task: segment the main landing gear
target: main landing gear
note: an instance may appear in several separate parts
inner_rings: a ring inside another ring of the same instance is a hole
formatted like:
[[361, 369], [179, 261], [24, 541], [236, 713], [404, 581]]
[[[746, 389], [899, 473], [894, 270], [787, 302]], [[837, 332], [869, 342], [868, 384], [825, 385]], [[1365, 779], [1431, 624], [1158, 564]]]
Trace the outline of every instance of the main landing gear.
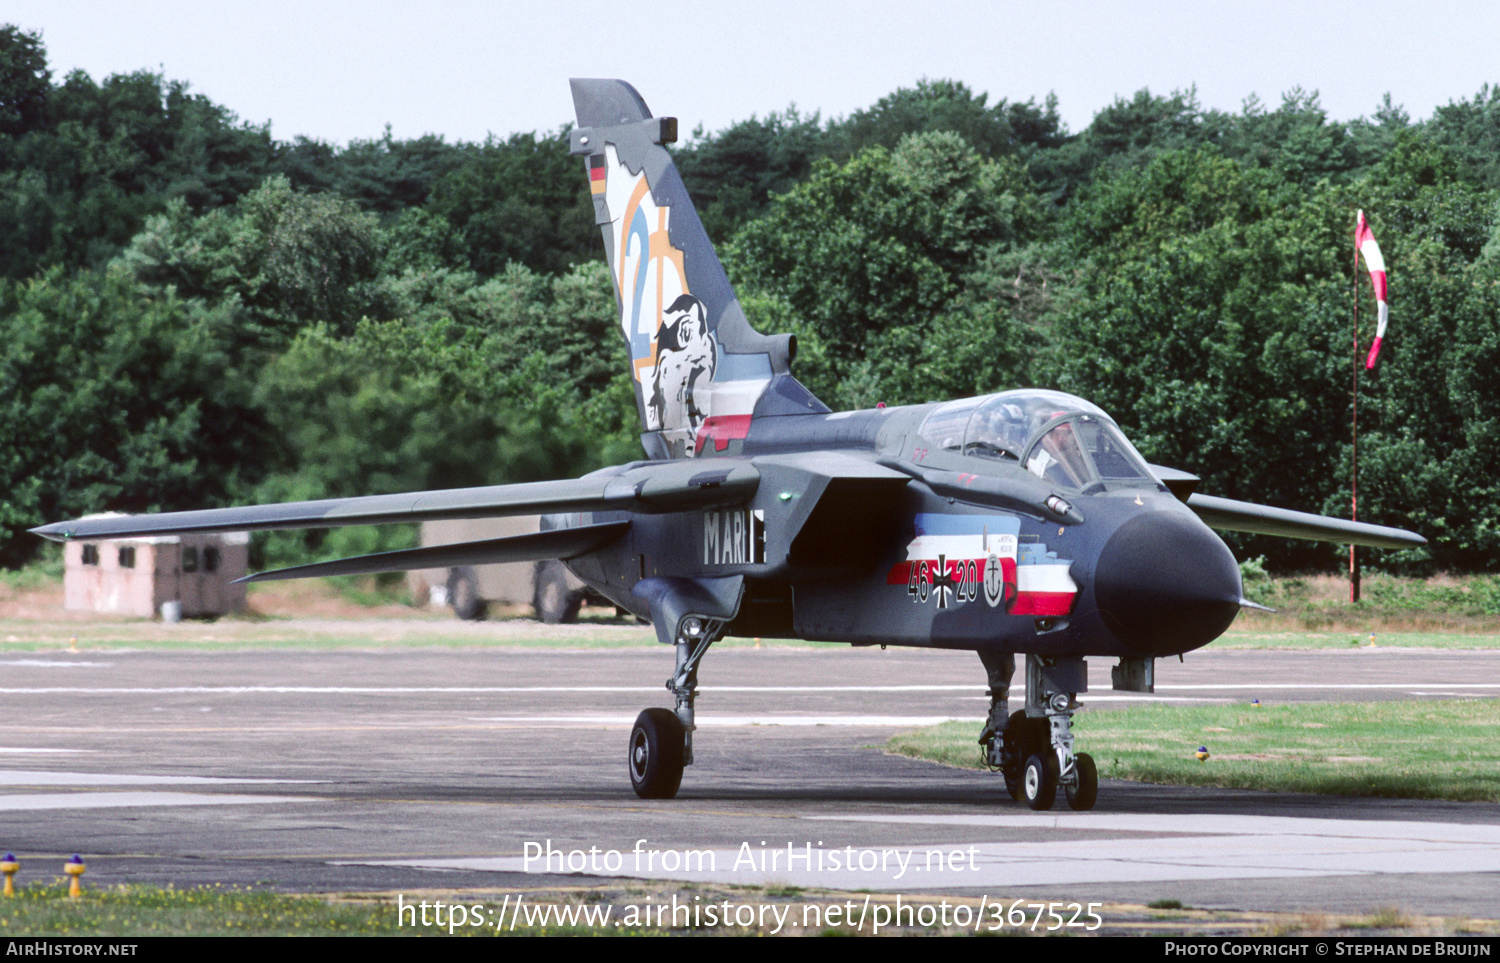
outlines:
[[737, 613], [744, 590], [744, 576], [720, 578], [651, 577], [636, 583], [631, 592], [648, 603], [659, 642], [672, 644], [675, 652], [675, 670], [665, 687], [675, 695], [675, 709], [652, 708], [641, 712], [633, 725], [629, 742], [627, 761], [633, 790], [642, 799], [669, 799], [677, 795], [685, 766], [693, 763], [694, 704], [699, 663], [711, 644], [720, 638]]
[[628, 750], [628, 762], [632, 786], [636, 794], [642, 799], [668, 799], [676, 797], [685, 767], [693, 762], [692, 734], [695, 729], [693, 706], [696, 694], [698, 665], [708, 648], [722, 633], [726, 623], [719, 620], [690, 617], [683, 620], [681, 630], [675, 643], [676, 669], [665, 685], [676, 697], [676, 711], [653, 707], [642, 711], [633, 725]]
[[1013, 655], [980, 653], [989, 675], [991, 703], [989, 717], [980, 738], [988, 765], [1002, 773], [1011, 796], [1037, 810], [1052, 809], [1060, 786], [1071, 809], [1083, 811], [1093, 808], [1097, 799], [1098, 781], [1096, 764], [1087, 753], [1074, 753], [1070, 719], [1078, 707], [1076, 693], [1087, 691], [1087, 671], [1083, 658], [1048, 658], [1026, 655], [1027, 707], [1007, 716], [1009, 683], [1015, 667]]

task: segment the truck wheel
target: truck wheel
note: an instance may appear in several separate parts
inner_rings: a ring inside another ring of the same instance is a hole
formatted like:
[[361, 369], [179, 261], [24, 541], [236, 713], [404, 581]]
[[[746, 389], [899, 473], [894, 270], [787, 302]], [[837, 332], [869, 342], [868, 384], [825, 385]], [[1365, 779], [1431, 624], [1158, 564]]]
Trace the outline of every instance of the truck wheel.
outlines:
[[450, 568], [447, 585], [448, 598], [456, 617], [466, 621], [474, 621], [483, 620], [487, 613], [487, 604], [480, 594], [477, 575], [472, 567]]
[[581, 594], [575, 592], [569, 587], [566, 571], [557, 561], [539, 562], [535, 583], [534, 606], [538, 620], [548, 624], [571, 623], [576, 621], [583, 601]]

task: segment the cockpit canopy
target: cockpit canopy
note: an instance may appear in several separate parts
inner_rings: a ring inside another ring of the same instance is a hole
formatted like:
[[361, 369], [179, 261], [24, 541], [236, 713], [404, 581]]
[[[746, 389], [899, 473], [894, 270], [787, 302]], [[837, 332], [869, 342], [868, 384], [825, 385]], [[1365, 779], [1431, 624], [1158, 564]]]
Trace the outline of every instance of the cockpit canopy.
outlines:
[[936, 448], [976, 458], [1019, 465], [1059, 488], [1080, 491], [1096, 486], [1156, 484], [1143, 459], [1104, 411], [1084, 400], [1061, 392], [1039, 389], [1022, 389], [950, 402], [933, 410], [923, 421], [918, 433]]

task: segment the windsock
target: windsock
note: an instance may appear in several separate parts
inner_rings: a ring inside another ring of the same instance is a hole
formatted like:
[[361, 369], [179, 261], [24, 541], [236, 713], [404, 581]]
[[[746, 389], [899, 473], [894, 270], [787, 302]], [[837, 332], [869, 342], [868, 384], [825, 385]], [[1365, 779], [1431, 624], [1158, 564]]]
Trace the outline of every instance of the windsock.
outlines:
[[1359, 252], [1363, 257], [1371, 278], [1378, 309], [1377, 333], [1366, 360], [1366, 370], [1374, 370], [1377, 366], [1383, 337], [1385, 333], [1388, 319], [1387, 284], [1387, 274], [1381, 251], [1361, 209], [1357, 217], [1356, 245]]

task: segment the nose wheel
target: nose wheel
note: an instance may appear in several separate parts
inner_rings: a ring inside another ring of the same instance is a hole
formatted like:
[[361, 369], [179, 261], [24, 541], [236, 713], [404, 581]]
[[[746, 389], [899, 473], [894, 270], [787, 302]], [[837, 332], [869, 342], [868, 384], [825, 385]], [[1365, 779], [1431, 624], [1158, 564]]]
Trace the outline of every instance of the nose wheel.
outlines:
[[1025, 771], [1027, 761], [1034, 755], [1050, 752], [1048, 729], [1046, 719], [1029, 719], [1025, 712], [1018, 710], [1010, 715], [1008, 723], [1000, 742], [1000, 755], [991, 763], [1000, 769], [1010, 796], [1017, 801], [1025, 801]]
[[1034, 810], [1050, 810], [1054, 803], [1059, 780], [1059, 768], [1055, 755], [1048, 752], [1031, 755], [1027, 761], [1023, 777], [1023, 793], [1028, 806]]
[[1098, 785], [1097, 768], [1091, 756], [1085, 753], [1077, 753], [1074, 759], [1076, 779], [1065, 786], [1065, 795], [1070, 808], [1077, 811], [1084, 811], [1092, 809], [1097, 801]]

